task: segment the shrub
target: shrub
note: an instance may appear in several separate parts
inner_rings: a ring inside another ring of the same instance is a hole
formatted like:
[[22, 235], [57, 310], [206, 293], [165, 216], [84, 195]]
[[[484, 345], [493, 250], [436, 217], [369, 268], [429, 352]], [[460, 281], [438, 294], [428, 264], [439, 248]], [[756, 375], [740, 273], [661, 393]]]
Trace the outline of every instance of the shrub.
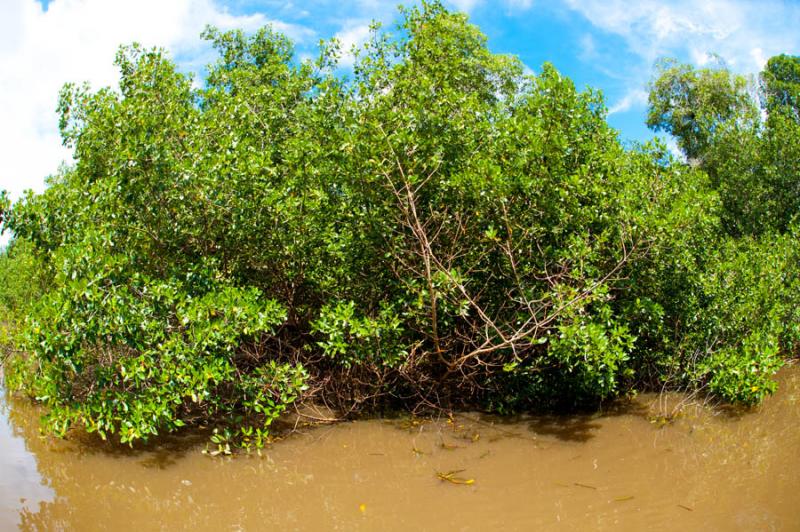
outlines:
[[[125, 46], [118, 55], [120, 90], [65, 86], [60, 101], [62, 136], [75, 149], [76, 164], [53, 177], [43, 194], [30, 194], [14, 205], [4, 223], [50, 281], [19, 330], [18, 345], [27, 355], [13, 357], [8, 381], [48, 405], [51, 428], [62, 434], [73, 424], [128, 443], [192, 423], [219, 423], [212, 440], [225, 452], [231, 442], [262, 445], [271, 422], [294, 402], [319, 398], [353, 412], [371, 406], [488, 406], [504, 409], [603, 399], [679, 371], [681, 384], [703, 385], [731, 400], [753, 402], [772, 389], [766, 379], [779, 365], [780, 351], [795, 349], [793, 236], [729, 243], [720, 220], [724, 204], [706, 174], [672, 159], [658, 143], [626, 149], [608, 125], [601, 95], [579, 90], [549, 64], [530, 77], [516, 58], [489, 53], [485, 37], [460, 14], [450, 14], [437, 2], [406, 10], [395, 33], [376, 27], [357, 57], [352, 80], [336, 75], [336, 42], [323, 46], [318, 61], [296, 63], [290, 41], [268, 28], [255, 33], [205, 31], [219, 55], [200, 90], [160, 51]], [[732, 295], [731, 276], [748, 289]], [[777, 277], [785, 283], [778, 293], [767, 289]]]

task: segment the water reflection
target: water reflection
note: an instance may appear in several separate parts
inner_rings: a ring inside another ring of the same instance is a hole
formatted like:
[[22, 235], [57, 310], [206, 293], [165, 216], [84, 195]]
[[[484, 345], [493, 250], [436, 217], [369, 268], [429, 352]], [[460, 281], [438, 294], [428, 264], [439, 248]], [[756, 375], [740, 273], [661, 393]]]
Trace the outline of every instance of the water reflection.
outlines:
[[[687, 408], [672, 422], [661, 425], [652, 406], [664, 406], [651, 397], [615, 406], [600, 415], [554, 416], [502, 419], [470, 414], [434, 422], [414, 419], [347, 423], [308, 430], [269, 447], [260, 457], [212, 458], [201, 455], [203, 435], [168, 438], [135, 452], [95, 441], [54, 441], [39, 436], [36, 410], [23, 401], [0, 402], [0, 529], [19, 527], [26, 530], [281, 529], [405, 530], [410, 528], [454, 530], [515, 529], [702, 529], [707, 530], [800, 529], [800, 410], [796, 401], [800, 390], [800, 372], [794, 366], [781, 373], [781, 391], [755, 412], [730, 416], [704, 407]], [[475, 480], [469, 485], [444, 481], [436, 474], [459, 470], [456, 478]]]
[[0, 448], [2, 452], [0, 456], [0, 530], [11, 530], [19, 525], [19, 514], [25, 513], [37, 508], [41, 504], [54, 499], [55, 495], [54, 491], [44, 483], [37, 470], [37, 463], [33, 453], [28, 450], [26, 437], [21, 433], [20, 425], [11, 423], [11, 411], [5, 400], [5, 395], [0, 381]]

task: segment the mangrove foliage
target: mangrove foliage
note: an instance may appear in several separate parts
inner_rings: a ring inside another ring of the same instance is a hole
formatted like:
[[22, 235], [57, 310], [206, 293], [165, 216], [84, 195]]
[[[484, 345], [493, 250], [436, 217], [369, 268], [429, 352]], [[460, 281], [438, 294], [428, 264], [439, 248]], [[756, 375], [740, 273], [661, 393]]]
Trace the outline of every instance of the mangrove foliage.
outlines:
[[429, 2], [402, 11], [396, 28], [375, 27], [348, 74], [337, 65], [342, 52], [335, 41], [321, 45], [318, 59], [298, 61], [288, 38], [267, 27], [253, 34], [208, 28], [203, 35], [218, 53], [201, 81], [181, 72], [163, 50], [130, 45], [118, 51], [119, 87], [96, 90], [67, 83], [58, 105], [63, 142], [74, 150], [75, 162], [49, 178], [46, 191], [2, 204], [2, 223], [13, 239], [0, 260], [0, 304], [6, 312], [6, 382], [45, 405], [48, 428], [61, 435], [73, 426], [127, 443], [194, 424], [215, 423], [215, 441], [263, 445], [271, 423], [289, 408], [307, 402], [325, 403], [343, 417], [377, 409], [483, 408], [501, 412], [592, 403], [642, 389], [684, 388], [747, 404], [756, 403], [776, 388], [771, 378], [786, 358], [799, 352], [798, 229], [800, 142], [798, 57], [773, 57], [762, 75], [760, 89], [720, 65], [700, 70], [668, 60], [660, 63], [651, 86], [649, 125], [674, 135], [686, 158], [676, 157], [660, 142], [626, 145], [606, 122], [607, 110], [600, 92], [580, 89], [549, 64], [528, 76], [518, 58], [490, 53], [485, 36], [464, 16]]

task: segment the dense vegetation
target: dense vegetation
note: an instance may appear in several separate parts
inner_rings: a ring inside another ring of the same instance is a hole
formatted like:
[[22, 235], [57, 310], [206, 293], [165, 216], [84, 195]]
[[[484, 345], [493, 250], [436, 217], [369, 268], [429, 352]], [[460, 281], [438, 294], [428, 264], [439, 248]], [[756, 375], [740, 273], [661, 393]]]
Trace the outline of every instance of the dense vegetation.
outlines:
[[338, 71], [336, 42], [323, 46], [316, 61], [296, 62], [290, 41], [268, 28], [255, 33], [205, 31], [219, 56], [199, 88], [161, 51], [124, 46], [116, 58], [122, 76], [118, 90], [65, 85], [59, 103], [63, 141], [74, 149], [76, 163], [50, 178], [46, 191], [3, 206], [3, 224], [14, 236], [0, 263], [0, 298], [11, 334], [5, 368], [8, 383], [46, 405], [49, 428], [62, 435], [73, 425], [128, 443], [189, 424], [214, 421], [232, 441], [262, 444], [271, 422], [295, 402], [322, 401], [344, 415], [377, 408], [481, 407], [500, 411], [574, 405], [662, 385], [699, 389], [734, 402], [755, 403], [775, 389], [771, 376], [798, 348], [798, 233], [793, 224], [800, 198], [798, 57], [773, 57], [763, 75], [759, 102], [744, 80], [721, 67], [702, 70], [664, 61], [652, 86], [650, 125], [675, 135], [689, 162], [678, 161], [658, 142], [626, 149], [608, 124], [601, 94], [580, 90], [548, 64], [530, 77], [514, 57], [491, 54], [480, 31], [436, 2], [405, 10], [394, 32], [375, 27], [349, 78]]

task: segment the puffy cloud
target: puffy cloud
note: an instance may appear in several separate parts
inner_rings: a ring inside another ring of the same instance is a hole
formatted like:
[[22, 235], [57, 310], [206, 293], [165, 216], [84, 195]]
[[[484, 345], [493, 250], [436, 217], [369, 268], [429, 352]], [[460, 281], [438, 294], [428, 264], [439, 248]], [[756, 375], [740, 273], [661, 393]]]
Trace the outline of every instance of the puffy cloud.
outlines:
[[63, 83], [88, 81], [93, 88], [117, 84], [118, 74], [113, 62], [118, 45], [137, 41], [146, 46], [163, 46], [180, 59], [183, 66], [200, 66], [209, 56], [209, 48], [198, 36], [207, 23], [224, 29], [236, 27], [251, 30], [269, 23], [296, 40], [303, 41], [315, 34], [305, 27], [271, 20], [261, 14], [236, 16], [210, 0], [57, 0], [50, 2], [46, 10], [36, 0], [0, 0], [0, 68], [3, 73], [0, 81], [0, 142], [3, 154], [0, 158], [0, 189], [8, 189], [14, 199], [25, 189], [43, 190], [45, 176], [54, 173], [61, 162], [70, 160], [70, 153], [61, 145], [57, 130], [56, 104], [58, 92]]

